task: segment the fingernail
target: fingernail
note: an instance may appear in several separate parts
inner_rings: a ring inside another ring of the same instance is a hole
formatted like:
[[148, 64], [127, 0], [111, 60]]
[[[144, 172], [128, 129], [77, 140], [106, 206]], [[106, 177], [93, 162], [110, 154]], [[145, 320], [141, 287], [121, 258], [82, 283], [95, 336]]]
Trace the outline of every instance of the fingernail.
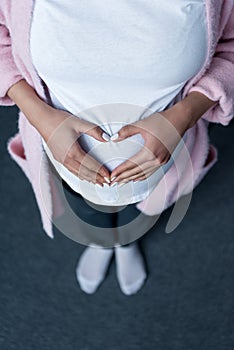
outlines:
[[104, 177], [105, 181], [109, 184], [111, 181], [106, 177]]
[[110, 187], [115, 187], [113, 186], [117, 185], [117, 182], [115, 182], [111, 184]]
[[118, 139], [119, 135], [120, 134], [116, 133], [110, 137], [111, 142], [112, 141]]
[[100, 184], [96, 183], [96, 184], [99, 188], [103, 188], [102, 187]]
[[104, 133], [103, 132], [102, 137], [103, 139], [107, 141], [111, 140], [110, 139], [110, 136], [108, 134]]
[[115, 176], [111, 178], [111, 182], [112, 181], [116, 179], [116, 176]]

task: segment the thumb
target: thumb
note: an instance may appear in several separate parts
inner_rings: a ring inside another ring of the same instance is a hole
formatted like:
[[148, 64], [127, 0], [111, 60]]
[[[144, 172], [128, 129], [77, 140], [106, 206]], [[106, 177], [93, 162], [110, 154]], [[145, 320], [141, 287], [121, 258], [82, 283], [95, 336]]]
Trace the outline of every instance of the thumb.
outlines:
[[131, 136], [140, 132], [138, 127], [137, 127], [132, 124], [129, 124], [124, 126], [113, 136], [117, 135], [115, 136], [117, 137], [113, 137], [112, 141], [117, 141], [117, 142], [125, 139]]

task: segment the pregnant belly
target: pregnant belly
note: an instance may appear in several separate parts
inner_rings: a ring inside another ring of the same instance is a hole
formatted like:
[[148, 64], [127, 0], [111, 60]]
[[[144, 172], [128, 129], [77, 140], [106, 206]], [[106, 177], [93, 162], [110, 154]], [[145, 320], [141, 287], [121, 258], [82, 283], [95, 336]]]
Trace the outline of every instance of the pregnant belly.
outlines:
[[102, 164], [110, 171], [113, 171], [117, 166], [131, 157], [141, 150], [144, 145], [144, 140], [141, 134], [132, 135], [126, 139], [119, 142], [114, 141], [102, 142], [97, 140], [87, 134], [83, 134], [79, 137], [78, 142], [82, 148], [87, 153], [93, 157]]
[[[185, 133], [184, 137], [177, 146], [168, 162], [153, 173], [151, 176], [144, 180], [137, 182], [130, 181], [122, 187], [116, 186], [110, 187], [107, 185], [101, 188], [87, 181], [79, 179], [65, 167], [60, 163], [55, 160], [51, 152], [45, 142], [42, 140], [46, 152], [48, 156], [61, 178], [63, 178], [73, 190], [81, 194], [87, 199], [97, 204], [104, 204], [108, 203], [112, 205], [123, 205], [137, 202], [147, 197], [153, 190], [172, 165], [180, 152], [186, 138], [187, 134]], [[101, 142], [86, 134], [82, 134], [77, 141], [84, 150], [107, 168], [110, 172], [120, 164], [139, 152], [144, 146], [144, 139], [139, 133], [119, 142], [107, 141], [109, 142]]]

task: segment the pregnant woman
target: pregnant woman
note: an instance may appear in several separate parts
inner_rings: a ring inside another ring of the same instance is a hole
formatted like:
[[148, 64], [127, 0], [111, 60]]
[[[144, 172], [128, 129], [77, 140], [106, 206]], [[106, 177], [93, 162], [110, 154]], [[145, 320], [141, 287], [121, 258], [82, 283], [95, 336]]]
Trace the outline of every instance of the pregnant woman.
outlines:
[[[57, 207], [49, 167], [54, 167], [67, 195], [73, 198], [76, 214], [93, 228], [90, 246], [86, 247], [77, 265], [77, 278], [83, 291], [91, 294], [95, 292], [104, 278], [112, 256], [116, 257], [117, 275], [121, 290], [128, 295], [136, 293], [142, 286], [146, 278], [145, 266], [137, 243], [132, 237], [139, 237], [142, 226], [136, 226], [133, 236], [127, 240], [121, 233], [121, 227], [136, 219], [141, 214], [146, 227], [152, 226], [152, 217], [176, 201], [176, 195], [168, 197], [162, 206], [162, 196], [155, 196], [164, 178], [171, 176], [170, 186], [167, 190], [169, 194], [174, 193], [179, 180], [173, 177], [174, 164], [182, 149], [188, 145], [195, 176], [193, 186], [197, 184], [216, 160], [215, 147], [209, 147], [207, 132], [208, 121], [219, 122], [226, 126], [233, 116], [234, 95], [233, 86], [233, 1], [220, 1], [219, 5], [211, 1], [200, 0], [151, 1], [71, 1], [25, 0], [21, 6], [13, 0], [10, 10], [6, 0], [0, 5], [1, 53], [0, 69], [4, 78], [1, 84], [1, 105], [16, 104], [22, 112], [19, 121], [20, 133], [13, 138], [8, 146], [9, 151], [25, 172], [32, 183], [41, 212], [45, 230], [52, 237], [51, 228], [44, 217], [43, 200], [47, 199], [46, 207], [50, 222], [53, 215], [49, 204]], [[95, 227], [109, 229], [111, 244], [104, 237], [100, 245], [100, 234], [95, 237]], [[13, 24], [14, 15], [20, 16], [22, 9], [25, 23], [20, 27], [21, 37]], [[156, 210], [143, 205], [149, 198], [153, 198]], [[183, 191], [180, 195], [186, 193], [186, 178]], [[28, 45], [24, 52], [22, 45]]]

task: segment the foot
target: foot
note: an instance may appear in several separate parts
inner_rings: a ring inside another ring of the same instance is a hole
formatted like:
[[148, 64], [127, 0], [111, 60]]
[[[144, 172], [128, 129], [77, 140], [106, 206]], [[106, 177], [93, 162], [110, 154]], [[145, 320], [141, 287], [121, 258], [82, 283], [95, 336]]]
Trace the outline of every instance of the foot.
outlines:
[[95, 292], [105, 277], [107, 269], [109, 265], [111, 258], [113, 254], [113, 249], [111, 248], [91, 247], [87, 247], [82, 254], [79, 260], [76, 270], [76, 275], [81, 289], [86, 293], [91, 294]]
[[137, 243], [135, 242], [129, 245], [125, 246], [115, 247], [116, 268], [117, 278], [121, 289], [124, 294], [129, 295], [134, 294], [142, 287], [147, 276], [146, 273], [143, 258], [141, 254]]

